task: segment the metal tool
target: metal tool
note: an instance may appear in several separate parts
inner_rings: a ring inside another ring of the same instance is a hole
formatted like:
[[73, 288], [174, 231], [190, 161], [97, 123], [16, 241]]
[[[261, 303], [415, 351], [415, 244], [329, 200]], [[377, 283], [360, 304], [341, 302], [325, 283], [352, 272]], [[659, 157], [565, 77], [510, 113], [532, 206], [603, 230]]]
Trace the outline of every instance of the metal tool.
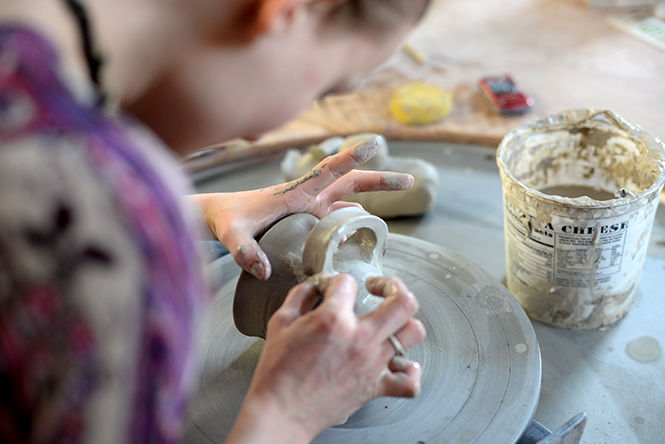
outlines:
[[579, 413], [572, 418], [563, 425], [553, 432], [539, 422], [535, 420], [529, 425], [522, 436], [516, 444], [579, 444], [586, 424], [587, 418], [586, 413]]

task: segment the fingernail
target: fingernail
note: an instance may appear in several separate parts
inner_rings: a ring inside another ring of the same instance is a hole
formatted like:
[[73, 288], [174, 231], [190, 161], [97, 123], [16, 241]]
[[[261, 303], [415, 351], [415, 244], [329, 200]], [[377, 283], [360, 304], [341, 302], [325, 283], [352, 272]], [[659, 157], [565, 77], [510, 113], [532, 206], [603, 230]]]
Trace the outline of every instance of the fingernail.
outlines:
[[331, 282], [332, 276], [328, 276], [321, 273], [319, 273], [309, 277], [306, 281], [315, 287], [319, 293], [325, 293]]
[[391, 362], [392, 360], [392, 366], [395, 371], [404, 372], [409, 368], [410, 364], [412, 361], [407, 360], [407, 359], [397, 355], [393, 357], [392, 356]]
[[250, 273], [259, 279], [265, 279], [265, 269], [264, 265], [260, 262], [254, 262], [250, 267]]
[[370, 277], [365, 280], [366, 286], [373, 286], [377, 284], [381, 278], [382, 277]]
[[270, 277], [271, 273], [271, 265], [269, 260], [267, 256], [263, 251], [259, 251], [257, 255], [263, 267], [264, 271], [264, 275], [263, 279], [267, 279]]
[[397, 173], [389, 172], [382, 175], [382, 179], [383, 183], [389, 187], [394, 190], [404, 190], [408, 189], [413, 185], [415, 180], [413, 176], [409, 174]]
[[386, 285], [384, 289], [384, 293], [386, 296], [390, 296], [394, 295], [398, 293], [398, 289], [397, 285], [393, 282], [391, 281]]

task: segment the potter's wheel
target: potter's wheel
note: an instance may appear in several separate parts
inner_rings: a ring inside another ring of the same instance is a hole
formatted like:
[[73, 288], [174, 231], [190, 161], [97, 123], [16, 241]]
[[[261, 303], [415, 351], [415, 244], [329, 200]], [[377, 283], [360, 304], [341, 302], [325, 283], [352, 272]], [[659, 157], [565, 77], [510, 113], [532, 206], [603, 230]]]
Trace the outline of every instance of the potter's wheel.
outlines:
[[[419, 361], [423, 368], [421, 395], [415, 399], [380, 398], [365, 405], [344, 424], [324, 431], [315, 439], [314, 443], [410, 443], [422, 442], [469, 443], [511, 443], [517, 440], [531, 420], [537, 404], [541, 378], [540, 354], [535, 334], [528, 318], [510, 293], [488, 273], [461, 257], [431, 243], [391, 233], [384, 261], [384, 271], [402, 278], [419, 299], [421, 307], [418, 317], [425, 325], [427, 337], [424, 343], [409, 352], [409, 357]], [[200, 346], [201, 378], [197, 392], [191, 402], [185, 438], [187, 443], [222, 443], [236, 418], [264, 340], [242, 336], [235, 328], [232, 316], [232, 307], [235, 284], [240, 270], [227, 255], [211, 265], [214, 274], [221, 275], [224, 285], [215, 297], [203, 326], [202, 342]]]

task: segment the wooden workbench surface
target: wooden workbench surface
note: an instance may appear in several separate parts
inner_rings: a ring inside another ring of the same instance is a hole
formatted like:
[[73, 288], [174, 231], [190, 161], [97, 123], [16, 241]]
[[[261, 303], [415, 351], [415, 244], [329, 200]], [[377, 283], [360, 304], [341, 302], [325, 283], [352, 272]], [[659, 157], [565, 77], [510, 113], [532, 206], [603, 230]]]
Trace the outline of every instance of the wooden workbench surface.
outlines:
[[[426, 57], [425, 65], [420, 65], [403, 51], [399, 51], [383, 66], [370, 75], [354, 93], [325, 99], [306, 110], [296, 119], [263, 137], [253, 148], [240, 150], [245, 154], [265, 152], [334, 135], [369, 131], [378, 132], [395, 139], [423, 139], [470, 142], [495, 146], [507, 132], [525, 122], [566, 109], [588, 107], [611, 109], [627, 119], [648, 129], [660, 137], [665, 138], [665, 52], [611, 27], [607, 21], [607, 13], [589, 7], [585, 0], [435, 0], [426, 17], [408, 38], [408, 42]], [[410, 80], [426, 80], [454, 92], [454, 109], [447, 119], [437, 124], [421, 127], [409, 127], [398, 123], [389, 115], [388, 102], [394, 88]], [[516, 117], [504, 117], [494, 114], [479, 94], [477, 82], [483, 75], [510, 73], [520, 87], [535, 99], [535, 106], [527, 115]], [[227, 150], [233, 158], [235, 149]]]

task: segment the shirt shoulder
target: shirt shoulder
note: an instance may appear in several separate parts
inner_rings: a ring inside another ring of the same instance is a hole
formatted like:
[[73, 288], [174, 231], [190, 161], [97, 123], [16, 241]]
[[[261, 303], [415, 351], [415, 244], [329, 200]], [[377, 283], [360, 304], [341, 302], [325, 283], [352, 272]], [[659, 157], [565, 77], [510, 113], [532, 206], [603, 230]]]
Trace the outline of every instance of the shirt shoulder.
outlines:
[[[197, 220], [184, 196], [190, 188], [176, 161], [151, 133], [123, 117], [108, 114], [72, 94], [58, 71], [52, 46], [29, 29], [0, 27], [0, 95], [0, 336], [13, 338], [13, 343], [0, 342], [0, 377], [12, 382], [11, 387], [31, 387], [28, 392], [13, 390], [0, 418], [2, 424], [24, 424], [27, 417], [30, 425], [58, 441], [95, 442], [102, 436], [110, 442], [140, 442], [150, 435], [165, 443], [179, 441], [185, 401], [194, 379], [193, 335], [206, 289], [195, 244]], [[72, 440], [68, 433], [80, 434]]]

